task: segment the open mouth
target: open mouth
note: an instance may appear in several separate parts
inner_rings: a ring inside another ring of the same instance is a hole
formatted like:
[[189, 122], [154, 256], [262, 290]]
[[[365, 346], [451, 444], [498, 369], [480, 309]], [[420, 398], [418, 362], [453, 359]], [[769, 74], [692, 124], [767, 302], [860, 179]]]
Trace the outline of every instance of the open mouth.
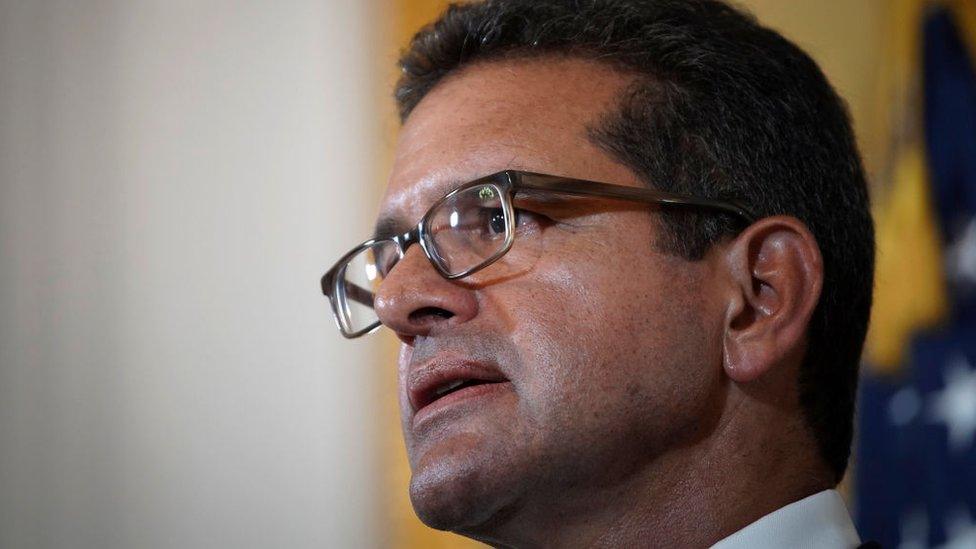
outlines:
[[470, 389], [479, 388], [486, 389], [490, 387], [483, 387], [483, 386], [500, 384], [507, 380], [464, 379], [463, 379], [455, 379], [433, 387], [420, 396], [416, 403], [416, 410], [421, 409], [442, 399], [462, 393], [473, 393], [477, 391], [467, 391]]
[[508, 383], [508, 379], [495, 368], [479, 364], [464, 363], [436, 364], [417, 370], [410, 384], [410, 401], [415, 413], [435, 403], [439, 405], [471, 396], [487, 393]]

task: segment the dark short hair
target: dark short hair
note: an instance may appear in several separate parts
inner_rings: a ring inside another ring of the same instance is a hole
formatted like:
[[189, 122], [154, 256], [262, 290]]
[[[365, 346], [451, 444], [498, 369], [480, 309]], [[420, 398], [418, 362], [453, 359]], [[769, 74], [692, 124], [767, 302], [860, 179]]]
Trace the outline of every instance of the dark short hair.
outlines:
[[[401, 57], [402, 76], [395, 91], [401, 117], [404, 121], [421, 99], [449, 73], [476, 62], [529, 57], [566, 56], [599, 60], [635, 78], [618, 105], [590, 134], [591, 139], [638, 174], [649, 185], [669, 191], [742, 202], [759, 215], [793, 215], [808, 226], [820, 246], [825, 268], [823, 291], [808, 328], [808, 344], [798, 379], [801, 407], [822, 456], [840, 481], [846, 469], [851, 447], [858, 369], [871, 306], [874, 263], [874, 235], [864, 174], [846, 107], [811, 57], [777, 33], [760, 25], [752, 16], [717, 0], [488, 0], [483, 2], [451, 5], [437, 21], [421, 30]], [[660, 247], [691, 260], [699, 260], [712, 244], [736, 232], [734, 219], [672, 210], [663, 213], [664, 233]]]

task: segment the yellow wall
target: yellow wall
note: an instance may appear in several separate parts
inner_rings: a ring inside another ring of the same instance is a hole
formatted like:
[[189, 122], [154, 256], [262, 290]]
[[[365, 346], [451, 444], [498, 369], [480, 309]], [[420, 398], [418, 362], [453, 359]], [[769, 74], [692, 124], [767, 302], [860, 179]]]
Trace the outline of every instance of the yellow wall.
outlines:
[[881, 62], [885, 40], [884, 33], [893, 3], [886, 0], [746, 0], [739, 3], [747, 7], [765, 24], [777, 30], [798, 44], [816, 60], [840, 94], [848, 102], [862, 151], [870, 168], [876, 159], [872, 157], [877, 146], [872, 134], [875, 112], [872, 106], [877, 96]]
[[[877, 93], [884, 30], [892, 6], [888, 0], [745, 0], [737, 3], [750, 10], [765, 24], [779, 31], [802, 47], [816, 59], [838, 91], [848, 102], [865, 159], [870, 170], [876, 160], [872, 157], [877, 145], [872, 137], [873, 115], [872, 104]], [[388, 497], [388, 546], [410, 548], [469, 547], [478, 545], [456, 536], [432, 531], [420, 524], [413, 514], [406, 493], [409, 474], [405, 459], [394, 402], [396, 394], [392, 375], [386, 375], [387, 415], [388, 448], [390, 485]], [[391, 92], [397, 74], [393, 66], [397, 51], [403, 48], [416, 30], [434, 18], [449, 3], [443, 0], [380, 0], [387, 5], [394, 27], [389, 34], [391, 39], [383, 51], [384, 73], [388, 87], [384, 90], [383, 109], [389, 112], [389, 128], [395, 133]], [[391, 365], [395, 357], [394, 345], [391, 341], [387, 361]]]

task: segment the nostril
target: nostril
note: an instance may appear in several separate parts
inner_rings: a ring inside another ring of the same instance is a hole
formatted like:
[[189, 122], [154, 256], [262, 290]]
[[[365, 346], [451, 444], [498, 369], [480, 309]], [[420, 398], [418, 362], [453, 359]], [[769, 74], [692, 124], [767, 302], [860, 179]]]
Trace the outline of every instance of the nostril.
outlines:
[[423, 307], [410, 313], [409, 318], [411, 322], [421, 322], [433, 320], [445, 320], [453, 317], [454, 313], [438, 307]]

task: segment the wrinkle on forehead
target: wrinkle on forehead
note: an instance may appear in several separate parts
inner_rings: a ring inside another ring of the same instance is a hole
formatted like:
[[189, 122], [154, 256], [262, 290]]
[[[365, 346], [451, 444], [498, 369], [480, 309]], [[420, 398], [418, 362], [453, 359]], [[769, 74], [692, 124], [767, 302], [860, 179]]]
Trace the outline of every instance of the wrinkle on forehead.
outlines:
[[383, 217], [400, 219], [407, 224], [415, 223], [433, 202], [461, 183], [507, 169], [512, 169], [569, 175], [583, 178], [606, 179], [605, 163], [617, 164], [589, 139], [587, 130], [612, 108], [632, 78], [598, 62], [583, 59], [542, 57], [476, 63], [448, 76], [430, 91], [404, 123], [398, 139], [393, 169], [381, 209]]

